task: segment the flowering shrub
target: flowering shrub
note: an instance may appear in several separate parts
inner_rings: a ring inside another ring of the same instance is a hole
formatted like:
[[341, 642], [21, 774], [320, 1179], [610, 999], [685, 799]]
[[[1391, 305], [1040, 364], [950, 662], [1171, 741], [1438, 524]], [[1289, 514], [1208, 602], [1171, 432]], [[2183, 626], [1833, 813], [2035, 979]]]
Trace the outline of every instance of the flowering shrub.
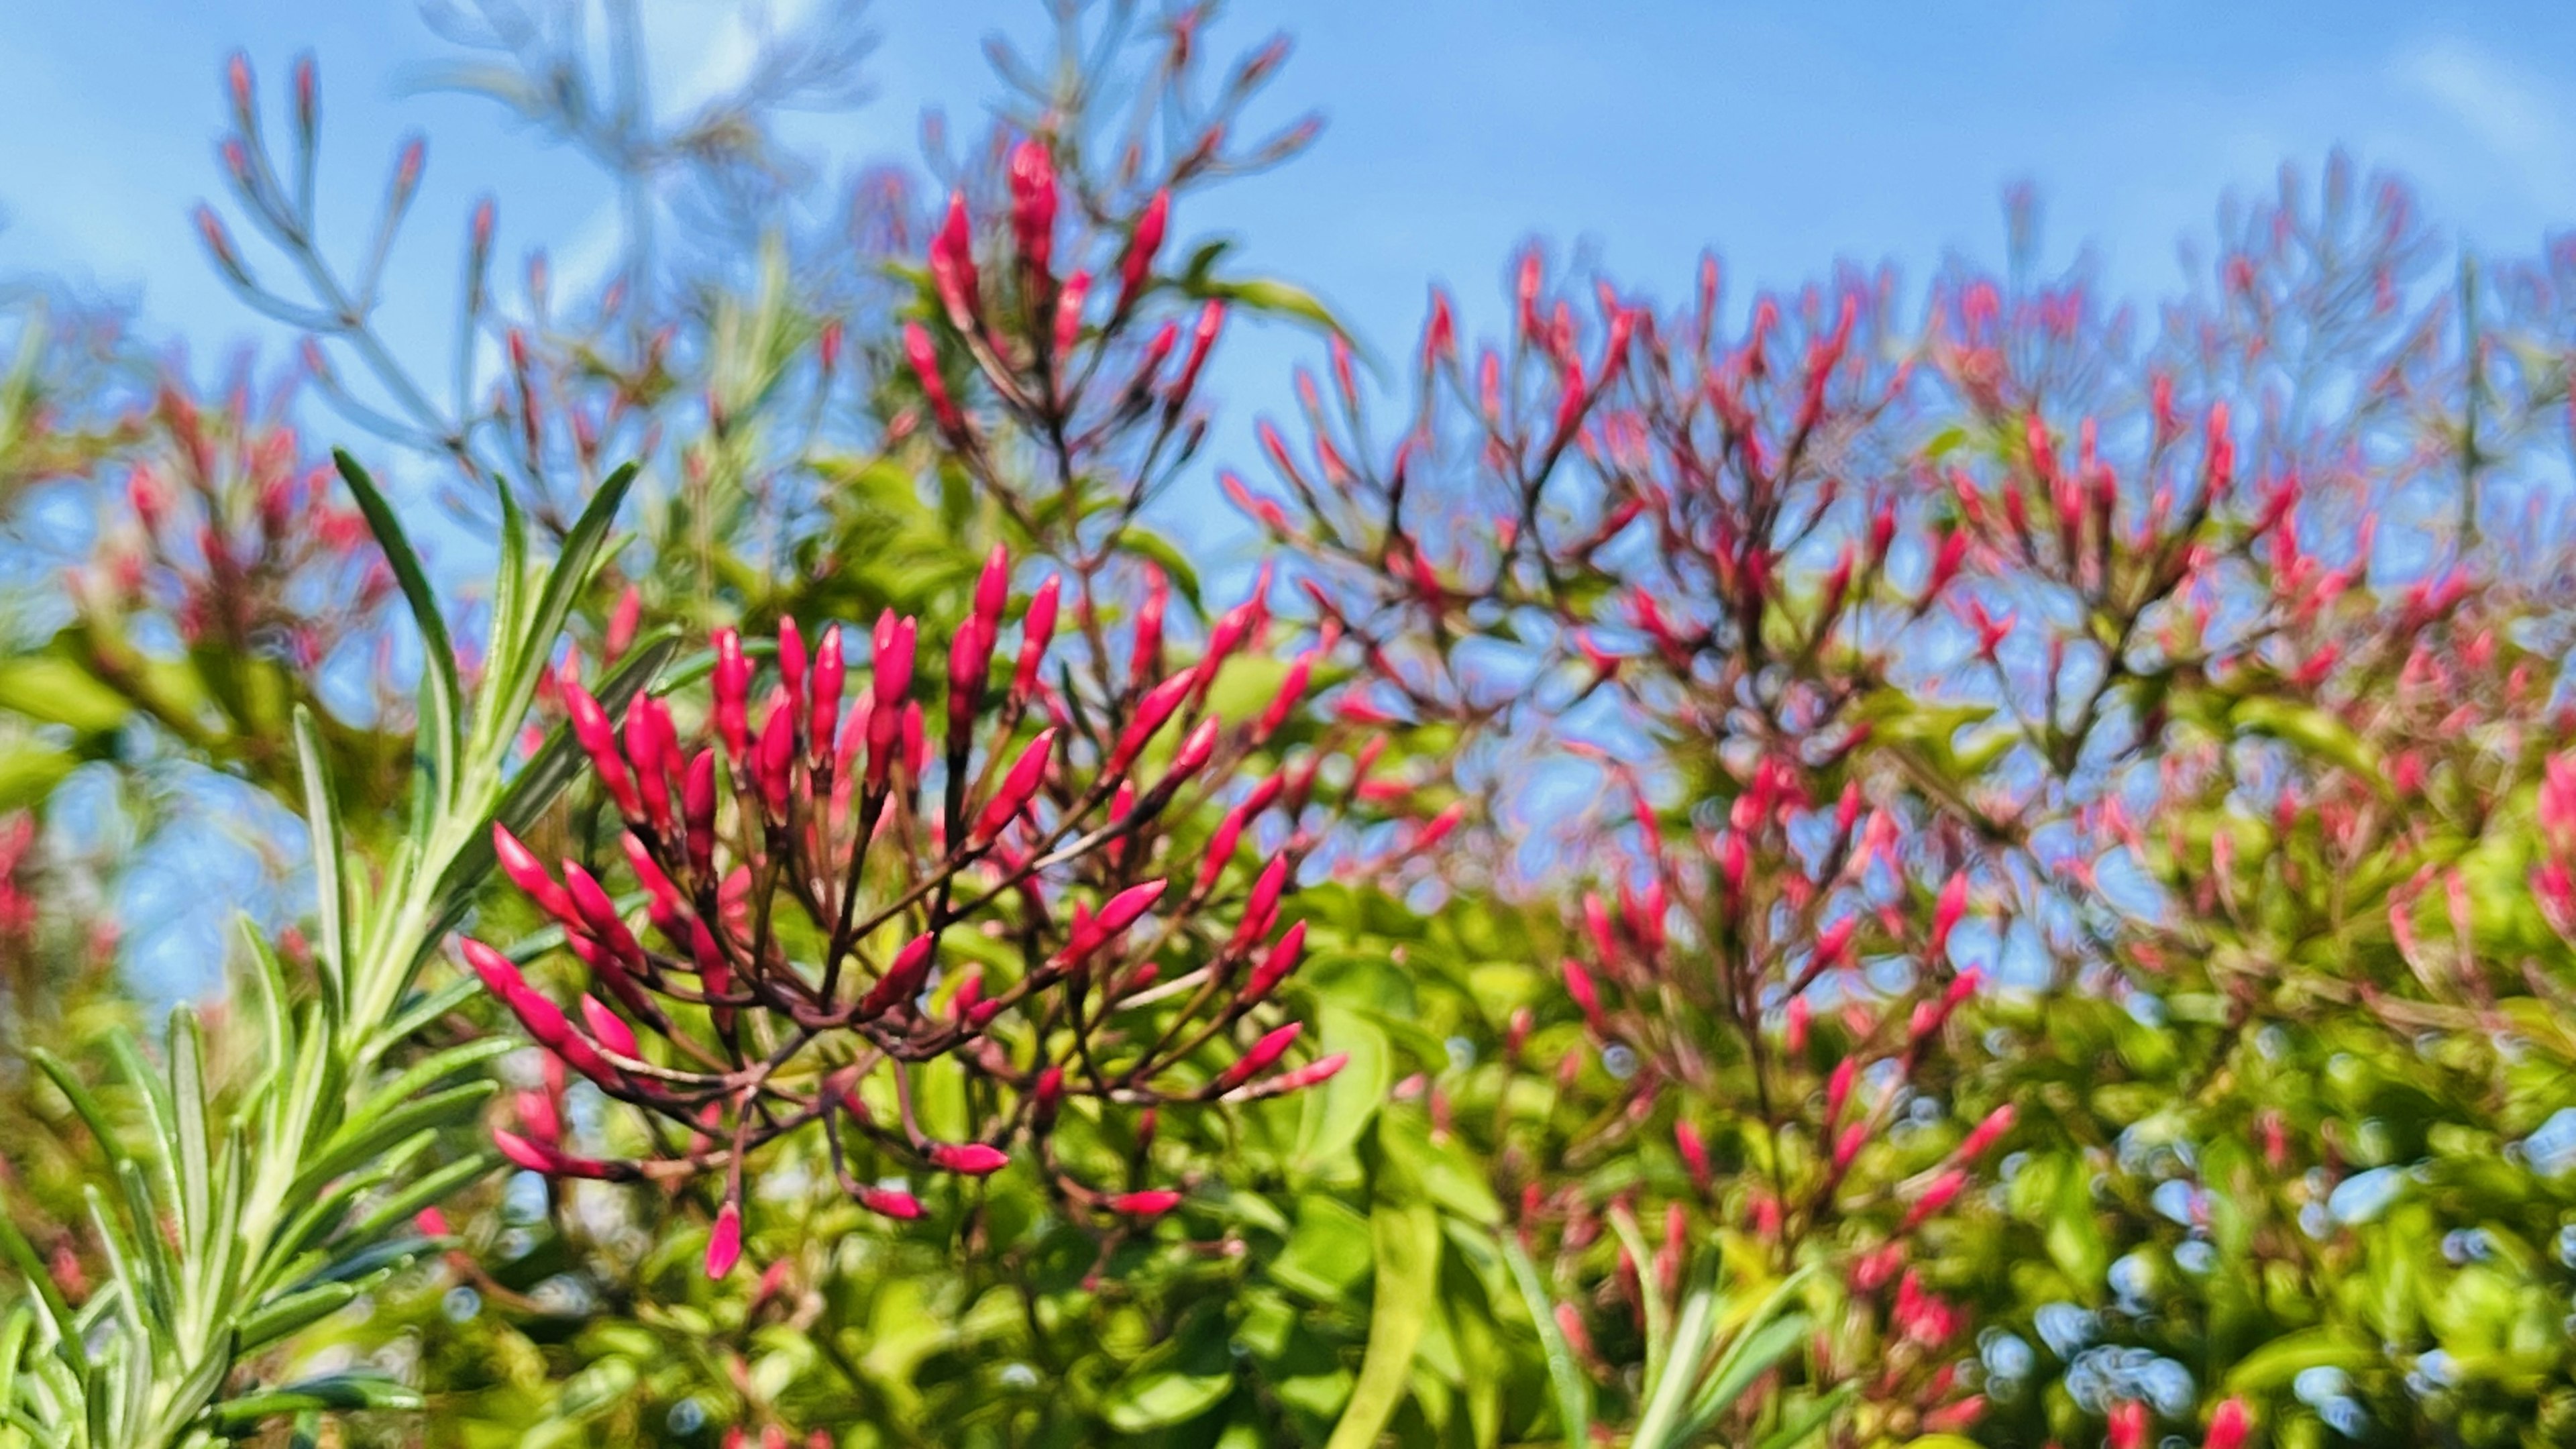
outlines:
[[[828, 228], [803, 220], [774, 113], [851, 96], [859, 37], [827, 6], [695, 116], [657, 120], [632, 76], [498, 3], [441, 24], [499, 59], [465, 81], [599, 160], [622, 195], [620, 264], [593, 293], [495, 281], [498, 204], [468, 212], [457, 348], [437, 367], [399, 354], [372, 323], [427, 149], [400, 146], [379, 231], [345, 266], [312, 198], [319, 79], [297, 64], [272, 136], [246, 60], [224, 74], [226, 207], [197, 219], [213, 264], [250, 305], [301, 330], [313, 399], [405, 455], [492, 560], [455, 610], [367, 471], [306, 457], [295, 410], [121, 362], [111, 329], [32, 318], [0, 408], [12, 547], [51, 570], [50, 498], [86, 504], [76, 585], [1, 662], [0, 923], [14, 1067], [0, 1255], [20, 1296], [0, 1319], [0, 1442], [186, 1444], [263, 1434], [409, 1442], [1409, 1444], [2112, 1444], [2557, 1443], [2576, 1420], [2569, 961], [2576, 934], [2576, 777], [2565, 682], [2571, 249], [2435, 280], [2436, 245], [2402, 189], [2344, 166], [2223, 215], [2207, 279], [2142, 325], [2073, 273], [1945, 271], [1914, 308], [1890, 272], [1729, 304], [1712, 260], [1680, 307], [1517, 257], [1500, 340], [1481, 343], [1443, 292], [1398, 385], [1315, 299], [1188, 238], [1202, 186], [1290, 157], [1315, 128], [1238, 136], [1285, 43], [1212, 68], [1210, 11], [1067, 10], [1052, 67], [996, 51], [1009, 98], [966, 158], [860, 175]], [[142, 1040], [103, 980], [115, 859], [82, 782], [238, 778], [304, 817], [315, 906], [246, 931], [233, 999]], [[1315, 327], [1324, 362], [1290, 381], [1303, 427], [1255, 427], [1274, 483], [1217, 476], [1267, 544], [1231, 610], [1153, 522], [1206, 463], [1214, 348], [1246, 312]]]
[[[782, 625], [772, 656], [777, 677], [755, 736], [748, 702], [754, 670], [735, 634], [718, 635], [704, 744], [684, 745], [661, 699], [634, 703], [619, 730], [577, 682], [564, 683], [571, 726], [626, 827], [624, 856], [664, 950], [647, 951], [602, 883], [575, 861], [557, 878], [506, 828], [494, 827], [500, 868], [557, 924], [594, 981], [575, 1022], [496, 949], [468, 941], [466, 961], [557, 1063], [668, 1121], [666, 1154], [632, 1163], [568, 1155], [559, 1092], [521, 1094], [518, 1130], [495, 1133], [509, 1160], [545, 1174], [624, 1180], [720, 1173], [724, 1183], [706, 1257], [708, 1274], [722, 1277], [740, 1254], [743, 1182], [751, 1152], [783, 1134], [820, 1126], [837, 1181], [866, 1209], [901, 1220], [924, 1212], [911, 1192], [882, 1185], [888, 1168], [917, 1167], [976, 1179], [1003, 1169], [1012, 1140], [1029, 1141], [1051, 1192], [1073, 1210], [1141, 1222], [1180, 1205], [1152, 1158], [1164, 1108], [1278, 1096], [1328, 1079], [1343, 1058], [1287, 1064], [1302, 1023], [1260, 1024], [1271, 995], [1298, 963], [1304, 928], [1276, 929], [1284, 888], [1314, 840], [1297, 822], [1312, 791], [1312, 767], [1245, 782], [1241, 768], [1298, 703], [1293, 687], [1233, 730], [1206, 706], [1228, 655], [1267, 631], [1257, 600], [1222, 617], [1203, 656], [1165, 674], [1158, 601], [1148, 601], [1110, 691], [1089, 699], [1045, 678], [1060, 581], [1050, 576], [1031, 596], [1006, 690], [987, 698], [1010, 578], [997, 550], [949, 654], [945, 739], [935, 757], [911, 691], [917, 624], [885, 615], [873, 631], [869, 686], [850, 704], [841, 631], [828, 627], [810, 654], [793, 622]], [[919, 1099], [944, 1066], [957, 1075], [939, 1085], [956, 1140], [934, 1139]], [[1237, 862], [1274, 814], [1289, 823], [1255, 870]], [[1191, 860], [1169, 825], [1221, 814]], [[647, 1060], [637, 1029], [671, 1044], [664, 1061]], [[1032, 715], [1054, 721], [1021, 741]]]

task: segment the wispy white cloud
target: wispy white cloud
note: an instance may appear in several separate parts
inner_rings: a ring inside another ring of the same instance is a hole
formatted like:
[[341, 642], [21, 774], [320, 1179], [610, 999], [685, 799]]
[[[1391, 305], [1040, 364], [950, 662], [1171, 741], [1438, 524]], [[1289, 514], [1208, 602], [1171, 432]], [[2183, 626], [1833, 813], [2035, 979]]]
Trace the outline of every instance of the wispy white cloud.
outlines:
[[2443, 36], [2402, 51], [2394, 67], [2402, 85], [2439, 108], [2510, 169], [2519, 190], [2551, 212], [2563, 212], [2576, 198], [2576, 109], [2566, 87], [2549, 81], [2505, 56], [2459, 37]]

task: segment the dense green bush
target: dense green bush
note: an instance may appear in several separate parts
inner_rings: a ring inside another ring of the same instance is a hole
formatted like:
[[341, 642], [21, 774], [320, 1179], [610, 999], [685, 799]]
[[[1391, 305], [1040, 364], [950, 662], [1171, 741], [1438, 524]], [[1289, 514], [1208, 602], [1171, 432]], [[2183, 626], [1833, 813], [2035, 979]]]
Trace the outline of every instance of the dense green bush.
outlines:
[[[227, 200], [198, 218], [212, 263], [255, 309], [305, 331], [308, 402], [196, 389], [92, 310], [23, 311], [0, 417], [15, 626], [0, 671], [0, 933], [5, 982], [0, 1443], [1326, 1444], [2564, 1444], [2576, 1431], [2576, 816], [2568, 488], [2576, 251], [2449, 269], [2403, 188], [2342, 162], [2223, 217], [2209, 277], [2142, 325], [2073, 275], [1942, 273], [1917, 304], [1882, 273], [1729, 303], [1714, 259], [1679, 306], [1521, 256], [1489, 342], [1438, 293], [1417, 347], [1386, 366], [1342, 318], [1190, 230], [1204, 187], [1293, 157], [1315, 128], [1238, 134], [1286, 43], [1218, 62], [1199, 10], [1065, 15], [1054, 66], [1000, 56], [1011, 97], [943, 189], [888, 167], [853, 187], [848, 228], [803, 229], [770, 128], [778, 108], [847, 93], [862, 47], [833, 12], [667, 134], [552, 27], [494, 25], [475, 85], [601, 161], [629, 197], [624, 262], [593, 296], [495, 282], [496, 211], [468, 216], [456, 354], [408, 359], [374, 330], [386, 249], [315, 234], [313, 69], [264, 103], [244, 62], [225, 76]], [[156, 1024], [117, 971], [112, 902], [145, 863], [202, 860], [209, 813], [271, 861], [215, 995]], [[1210, 466], [1207, 356], [1247, 313], [1313, 329], [1293, 423], [1257, 422], [1265, 482]], [[1161, 521], [1213, 476], [1265, 542], [1257, 574], [1205, 579]], [[305, 440], [317, 426], [364, 444], [433, 515]], [[383, 226], [402, 225], [423, 154], [398, 154]]]

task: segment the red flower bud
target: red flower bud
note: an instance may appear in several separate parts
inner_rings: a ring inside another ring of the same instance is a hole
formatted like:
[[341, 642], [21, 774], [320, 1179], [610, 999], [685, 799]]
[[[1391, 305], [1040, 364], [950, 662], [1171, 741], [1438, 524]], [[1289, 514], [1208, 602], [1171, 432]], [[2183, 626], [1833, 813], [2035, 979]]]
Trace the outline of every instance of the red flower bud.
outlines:
[[1050, 276], [1051, 251], [1058, 203], [1056, 175], [1051, 152], [1045, 142], [1033, 137], [1023, 140], [1011, 153], [1007, 178], [1012, 198], [1012, 225], [1020, 259], [1034, 277]]
[[1228, 949], [1229, 953], [1240, 952], [1266, 933], [1287, 882], [1289, 865], [1285, 855], [1274, 855], [1270, 859], [1249, 894]]
[[1193, 392], [1197, 380], [1222, 326], [1225, 310], [1222, 302], [1211, 300], [1204, 305], [1194, 325], [1190, 347], [1182, 366], [1168, 394], [1168, 407], [1176, 409], [1184, 405]]
[[1247, 979], [1241, 999], [1247, 1005], [1264, 999], [1298, 965], [1306, 933], [1306, 922], [1300, 921], [1292, 924], [1266, 954]]
[[809, 690], [810, 744], [811, 757], [817, 761], [828, 758], [838, 733], [842, 695], [845, 687], [846, 671], [840, 626], [834, 623], [826, 628], [817, 647]]
[[2112, 1403], [2107, 1413], [2105, 1449], [2146, 1449], [2151, 1426], [2148, 1408], [2142, 1401], [2129, 1400]]
[[1943, 1172], [1932, 1183], [1909, 1211], [1899, 1232], [1909, 1231], [1950, 1204], [1968, 1184], [1968, 1173], [1963, 1169], [1954, 1168]]
[[711, 678], [715, 724], [729, 756], [738, 763], [748, 761], [747, 697], [752, 670], [742, 652], [738, 633], [730, 628], [717, 630], [714, 639], [716, 658]]
[[929, 254], [929, 268], [937, 291], [951, 323], [961, 332], [973, 332], [980, 301], [977, 272], [972, 253], [972, 231], [962, 191], [952, 193], [942, 227], [933, 239]]
[[1014, 763], [975, 822], [969, 837], [970, 848], [988, 847], [1025, 808], [1041, 784], [1049, 761], [1056, 730], [1041, 731]]
[[714, 751], [703, 750], [691, 760], [683, 785], [683, 812], [686, 829], [686, 849], [691, 868], [703, 876], [712, 872], [716, 804]]
[[861, 1206], [880, 1215], [902, 1221], [916, 1220], [923, 1216], [924, 1208], [918, 1199], [910, 1193], [898, 1190], [869, 1187], [860, 1189], [858, 1200]]
[[1000, 1150], [983, 1143], [935, 1144], [928, 1151], [928, 1159], [934, 1166], [949, 1172], [972, 1176], [990, 1175], [1008, 1164], [1009, 1158]]
[[1857, 1062], [1851, 1058], [1846, 1058], [1838, 1063], [1830, 1077], [1826, 1095], [1824, 1120], [1828, 1127], [1838, 1122], [1849, 1099], [1857, 1075]]
[[877, 982], [862, 999], [858, 1014], [863, 1019], [872, 1019], [919, 994], [933, 962], [936, 944], [935, 934], [923, 934], [907, 942]]
[[1150, 1219], [1163, 1215], [1180, 1205], [1184, 1195], [1177, 1190], [1157, 1189], [1131, 1192], [1112, 1197], [1107, 1204], [1111, 1212], [1124, 1216]]
[[1695, 1188], [1704, 1193], [1710, 1188], [1713, 1178], [1712, 1166], [1705, 1141], [1696, 1127], [1688, 1119], [1677, 1119], [1674, 1130], [1676, 1145]]
[[1602, 1026], [1601, 1004], [1597, 988], [1590, 974], [1581, 963], [1569, 957], [1560, 962], [1568, 993], [1582, 1011], [1587, 1021], [1597, 1030]]
[[1156, 193], [1139, 217], [1120, 264], [1121, 286], [1118, 311], [1122, 316], [1131, 309], [1149, 279], [1152, 263], [1163, 242], [1168, 222], [1170, 192], [1165, 190]]
[[2203, 1449], [2239, 1449], [2247, 1441], [2251, 1427], [2250, 1411], [2241, 1398], [2230, 1398], [2222, 1403], [2212, 1415], [2209, 1429], [2203, 1441]]
[[741, 1257], [741, 1228], [739, 1207], [735, 1202], [727, 1201], [721, 1206], [713, 1224], [705, 1258], [705, 1274], [710, 1279], [721, 1279], [729, 1275]]
[[1134, 713], [1103, 767], [1103, 774], [1115, 775], [1124, 771], [1176, 710], [1191, 686], [1191, 678], [1185, 674], [1173, 676], [1146, 693], [1138, 702]]
[[905, 323], [904, 340], [906, 356], [936, 422], [944, 434], [953, 442], [962, 442], [966, 435], [965, 419], [948, 390], [934, 342], [927, 330], [917, 323]]
[[1944, 957], [1949, 937], [1964, 914], [1967, 902], [1968, 882], [1964, 872], [1953, 874], [1945, 884], [1938, 898], [1925, 954], [1927, 960], [1938, 960]]
[[2009, 1103], [1995, 1108], [1964, 1137], [1954, 1156], [1960, 1163], [1970, 1163], [1982, 1156], [2011, 1128], [2016, 1116], [2016, 1109]]
[[571, 899], [527, 847], [502, 824], [496, 821], [493, 827], [493, 845], [500, 868], [518, 890], [548, 915], [560, 922], [571, 924], [578, 919]]
[[1084, 308], [1091, 279], [1089, 272], [1078, 270], [1068, 278], [1059, 292], [1053, 326], [1052, 369], [1060, 376], [1064, 373], [1070, 353], [1080, 336]]
[[1239, 1059], [1221, 1072], [1216, 1081], [1216, 1090], [1221, 1092], [1240, 1085], [1271, 1065], [1290, 1047], [1302, 1031], [1302, 1023], [1291, 1022], [1267, 1033]]
[[1059, 604], [1060, 577], [1050, 575], [1035, 592], [1023, 622], [1023, 642], [1015, 667], [1012, 694], [1015, 699], [1026, 699], [1036, 687], [1046, 651], [1052, 636]]
[[640, 1055], [638, 1043], [631, 1028], [609, 1008], [595, 997], [584, 995], [580, 1008], [594, 1038], [611, 1051], [630, 1059], [638, 1059]]

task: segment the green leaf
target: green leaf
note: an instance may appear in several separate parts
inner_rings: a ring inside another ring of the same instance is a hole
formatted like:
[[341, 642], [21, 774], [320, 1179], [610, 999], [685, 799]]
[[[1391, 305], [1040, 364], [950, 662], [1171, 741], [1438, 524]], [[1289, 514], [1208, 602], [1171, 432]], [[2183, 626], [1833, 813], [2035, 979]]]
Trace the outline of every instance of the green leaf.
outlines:
[[2375, 1352], [2357, 1345], [2334, 1328], [2321, 1326], [2290, 1333], [2264, 1344], [2241, 1357], [2227, 1372], [2225, 1382], [2229, 1393], [2261, 1392], [2286, 1385], [2307, 1369], [2331, 1366], [2357, 1371], [2378, 1357]]
[[1355, 1385], [1325, 1449], [1365, 1449], [1374, 1444], [1404, 1398], [1435, 1290], [1441, 1253], [1438, 1213], [1428, 1202], [1416, 1201], [1401, 1204], [1381, 1202], [1370, 1213], [1375, 1265], [1369, 1337]]
[[420, 1394], [395, 1381], [375, 1376], [341, 1375], [307, 1380], [216, 1404], [212, 1416], [219, 1429], [236, 1434], [274, 1416], [313, 1410], [415, 1410], [423, 1406]]
[[131, 701], [74, 660], [55, 653], [39, 653], [0, 660], [0, 707], [38, 722], [63, 725], [82, 735], [103, 734], [121, 727], [135, 710]]
[[454, 652], [436, 596], [395, 510], [363, 468], [344, 450], [334, 449], [333, 459], [389, 564], [421, 636], [424, 659], [419, 731], [430, 745], [429, 756], [433, 771], [424, 785], [433, 800], [442, 804], [452, 797], [456, 786], [462, 694]]
[[206, 1116], [206, 1086], [203, 1078], [201, 1031], [195, 1013], [182, 1004], [171, 1012], [169, 1031], [169, 1083], [176, 1121], [178, 1149], [175, 1170], [179, 1186], [182, 1238], [192, 1259], [201, 1258], [215, 1239], [209, 1220], [213, 1180]]
[[1590, 1444], [1591, 1387], [1556, 1321], [1553, 1304], [1533, 1264], [1513, 1233], [1506, 1231], [1496, 1237], [1513, 1280], [1540, 1339], [1559, 1416], [1559, 1428], [1568, 1446]]
[[284, 1339], [339, 1310], [358, 1296], [358, 1288], [348, 1283], [325, 1283], [277, 1298], [242, 1319], [238, 1325], [238, 1341], [241, 1351], [253, 1351]]
[[317, 942], [325, 1004], [336, 1020], [348, 1005], [351, 938], [347, 920], [348, 898], [342, 871], [345, 847], [334, 789], [312, 713], [299, 703], [294, 715], [294, 729], [306, 801], [306, 816], [315, 881], [319, 937]]
[[1318, 1088], [1303, 1093], [1304, 1104], [1295, 1159], [1302, 1168], [1312, 1172], [1350, 1153], [1387, 1097], [1392, 1081], [1392, 1051], [1386, 1032], [1367, 1016], [1337, 1003], [1326, 1002], [1317, 1015], [1321, 1054], [1347, 1053], [1349, 1059], [1343, 1070]]
[[1329, 333], [1349, 339], [1352, 334], [1311, 292], [1286, 282], [1270, 279], [1223, 280], [1209, 278], [1185, 281], [1185, 290], [1195, 297], [1222, 300], [1258, 313], [1277, 315], [1307, 322]]
[[1161, 1369], [1138, 1375], [1129, 1375], [1113, 1387], [1103, 1407], [1103, 1416], [1111, 1426], [1123, 1433], [1140, 1433], [1187, 1422], [1211, 1410], [1229, 1394], [1234, 1384], [1230, 1373], [1187, 1373], [1172, 1369]]

